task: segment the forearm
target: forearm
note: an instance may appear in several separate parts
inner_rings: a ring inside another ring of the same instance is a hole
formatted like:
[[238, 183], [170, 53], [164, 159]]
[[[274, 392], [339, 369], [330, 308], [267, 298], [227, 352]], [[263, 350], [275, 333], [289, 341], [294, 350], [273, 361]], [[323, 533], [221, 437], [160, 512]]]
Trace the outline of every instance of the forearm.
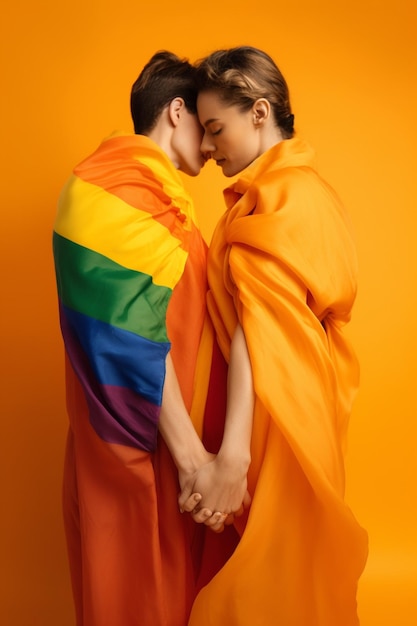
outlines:
[[250, 463], [250, 448], [253, 420], [254, 396], [252, 370], [246, 341], [242, 327], [238, 325], [232, 340], [231, 346], [228, 379], [228, 398], [224, 434], [222, 443], [219, 453], [220, 460], [235, 463], [239, 463], [244, 467], [248, 467]]
[[[204, 522], [217, 530], [223, 529], [224, 517], [219, 520], [216, 516], [207, 518], [206, 511], [222, 513], [226, 515], [235, 514], [239, 515], [250, 503], [250, 496], [247, 490], [247, 474], [251, 458], [250, 450], [253, 419], [254, 397], [252, 373], [249, 355], [243, 331], [240, 325], [236, 329], [231, 346], [228, 379], [228, 395], [224, 435], [220, 449], [214, 460], [201, 468], [198, 472], [193, 490], [204, 495], [198, 509], [193, 515], [195, 521]], [[181, 507], [190, 512], [195, 508], [195, 502], [187, 499], [183, 493], [180, 499]]]
[[159, 431], [170, 451], [174, 461], [179, 471], [191, 474], [205, 462], [207, 462], [207, 453], [194, 428], [184, 403], [171, 356], [169, 354], [166, 361], [166, 374], [159, 423]]

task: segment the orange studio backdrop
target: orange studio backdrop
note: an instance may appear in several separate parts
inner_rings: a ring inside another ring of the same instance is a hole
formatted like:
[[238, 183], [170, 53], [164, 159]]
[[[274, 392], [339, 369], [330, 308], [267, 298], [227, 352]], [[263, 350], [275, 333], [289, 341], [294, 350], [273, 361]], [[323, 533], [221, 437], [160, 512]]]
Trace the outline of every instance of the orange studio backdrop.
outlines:
[[[59, 332], [51, 249], [51, 232], [58, 194], [72, 167], [115, 128], [130, 130], [129, 88], [145, 62], [157, 49], [166, 48], [195, 60], [216, 48], [248, 43], [263, 48], [276, 59], [290, 85], [298, 134], [309, 140], [316, 149], [320, 171], [338, 191], [351, 212], [357, 235], [360, 264], [360, 291], [349, 331], [362, 365], [362, 386], [352, 415], [347, 463], [349, 503], [370, 537], [370, 557], [357, 595], [362, 626], [416, 626], [417, 617], [417, 455], [416, 208], [416, 84], [416, 5], [409, 0], [339, 0], [301, 0], [283, 3], [273, 0], [257, 4], [247, 0], [212, 1], [208, 3], [125, 0], [41, 0], [37, 3], [17, 0], [3, 10], [0, 31], [1, 61], [1, 276], [1, 406], [2, 432], [1, 469], [1, 538], [0, 623], [6, 626], [72, 626], [74, 621], [61, 517], [60, 490], [66, 425], [62, 344]], [[185, 181], [194, 198], [207, 240], [224, 207], [221, 192], [227, 181], [211, 162], [197, 179]]]

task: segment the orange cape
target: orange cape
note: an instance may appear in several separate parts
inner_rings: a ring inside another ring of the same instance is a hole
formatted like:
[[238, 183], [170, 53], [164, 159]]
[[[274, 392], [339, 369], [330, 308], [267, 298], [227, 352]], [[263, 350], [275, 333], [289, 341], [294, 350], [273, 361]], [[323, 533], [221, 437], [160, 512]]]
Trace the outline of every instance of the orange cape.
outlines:
[[200, 592], [193, 609], [190, 626], [224, 624], [235, 626], [281, 624], [287, 626], [356, 626], [356, 587], [367, 556], [367, 536], [344, 501], [344, 452], [347, 424], [358, 383], [358, 363], [341, 329], [348, 322], [356, 293], [357, 262], [349, 220], [333, 190], [321, 179], [312, 167], [312, 152], [304, 142], [294, 139], [279, 143], [252, 164], [224, 194], [228, 208], [215, 231], [209, 254], [209, 308], [223, 353], [228, 360], [231, 338], [238, 320], [244, 329], [252, 366], [256, 398], [249, 486], [253, 499], [246, 524], [237, 520], [242, 537], [234, 554], [212, 581]]

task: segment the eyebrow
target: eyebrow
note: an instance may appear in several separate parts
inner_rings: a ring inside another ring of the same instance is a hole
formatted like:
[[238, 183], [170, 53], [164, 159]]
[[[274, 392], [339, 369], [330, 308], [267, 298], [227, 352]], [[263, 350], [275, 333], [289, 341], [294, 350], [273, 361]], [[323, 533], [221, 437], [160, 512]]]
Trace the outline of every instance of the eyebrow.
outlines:
[[204, 124], [202, 125], [205, 127], [209, 125], [210, 123], [215, 122], [220, 120], [217, 118], [211, 118], [207, 120], [206, 120]]

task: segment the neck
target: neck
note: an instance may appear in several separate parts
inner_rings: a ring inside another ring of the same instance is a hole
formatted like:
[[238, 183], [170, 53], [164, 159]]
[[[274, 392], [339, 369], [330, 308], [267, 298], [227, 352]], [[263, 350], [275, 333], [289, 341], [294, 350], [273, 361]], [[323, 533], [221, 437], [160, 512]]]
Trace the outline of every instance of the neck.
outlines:
[[275, 145], [283, 141], [283, 137], [281, 131], [276, 125], [265, 128], [265, 132], [262, 137], [260, 145], [261, 149], [261, 153], [264, 153]]
[[147, 133], [147, 136], [155, 142], [167, 155], [177, 169], [178, 169], [178, 165], [175, 160], [175, 156], [173, 153], [171, 142], [172, 136], [172, 127], [164, 123], [165, 122], [161, 119], [157, 124], [151, 131]]

